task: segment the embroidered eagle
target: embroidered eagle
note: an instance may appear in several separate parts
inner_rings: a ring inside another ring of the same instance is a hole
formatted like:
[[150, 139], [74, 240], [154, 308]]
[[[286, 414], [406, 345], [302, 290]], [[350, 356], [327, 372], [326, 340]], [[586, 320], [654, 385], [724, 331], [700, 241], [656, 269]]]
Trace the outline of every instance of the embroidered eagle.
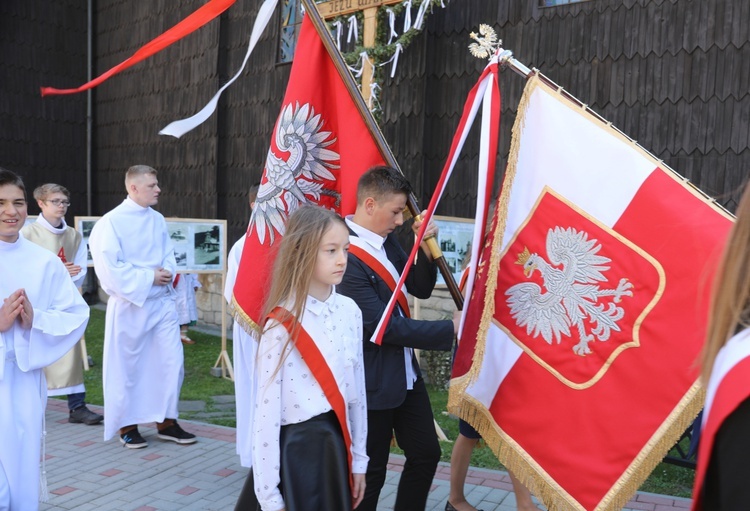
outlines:
[[339, 203], [340, 197], [338, 193], [324, 188], [321, 179], [335, 181], [335, 176], [327, 169], [339, 169], [340, 154], [327, 148], [337, 141], [331, 132], [322, 130], [324, 122], [309, 104], [295, 103], [294, 108], [290, 102], [281, 112], [275, 134], [275, 142], [278, 149], [288, 154], [286, 159], [278, 158], [270, 148], [266, 159], [265, 172], [266, 181], [260, 185], [255, 208], [251, 217], [249, 229], [256, 229], [260, 243], [264, 243], [267, 231], [272, 245], [275, 239], [275, 230], [283, 236], [287, 217], [303, 203], [309, 202], [308, 197], [318, 201], [321, 195], [333, 195]]
[[[601, 289], [598, 283], [607, 281], [604, 275], [612, 259], [597, 254], [602, 248], [596, 239], [588, 239], [588, 233], [571, 228], [556, 227], [549, 230], [546, 239], [546, 249], [549, 261], [525, 248], [515, 263], [522, 265], [525, 276], [530, 277], [537, 269], [541, 274], [544, 284], [544, 290], [537, 283], [522, 283], [514, 285], [506, 291], [508, 305], [512, 316], [519, 327], [526, 327], [527, 333], [536, 337], [541, 335], [549, 345], [554, 337], [558, 345], [562, 336], [571, 336], [571, 326], [577, 331], [578, 343], [572, 348], [575, 353], [582, 356], [592, 353], [589, 343], [595, 340], [607, 342], [612, 331], [621, 331], [617, 323], [624, 315], [623, 308], [616, 305], [625, 296], [633, 296], [633, 285], [625, 278], [621, 279], [616, 289]], [[601, 297], [614, 297], [610, 302], [599, 303]]]

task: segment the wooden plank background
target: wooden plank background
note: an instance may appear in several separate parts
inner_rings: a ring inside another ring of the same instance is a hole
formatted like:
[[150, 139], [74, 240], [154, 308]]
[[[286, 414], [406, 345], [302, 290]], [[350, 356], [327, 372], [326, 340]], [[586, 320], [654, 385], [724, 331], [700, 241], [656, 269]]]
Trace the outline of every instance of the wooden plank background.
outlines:
[[[468, 91], [485, 65], [468, 54], [469, 34], [481, 23], [491, 24], [522, 63], [536, 67], [732, 210], [750, 165], [750, 0], [593, 0], [550, 8], [539, 8], [533, 0], [452, 0], [429, 17], [424, 30], [401, 55], [397, 74], [392, 80], [384, 68], [380, 97], [382, 130], [422, 203], [426, 204], [442, 167]], [[158, 168], [164, 193], [158, 208], [167, 216], [227, 218], [230, 244], [243, 233], [249, 217], [247, 189], [259, 180], [291, 66], [276, 64], [279, 23], [276, 15], [262, 37], [244, 75], [222, 96], [217, 114], [178, 141], [156, 133], [170, 121], [194, 114], [240, 66], [260, 0], [239, 0], [225, 14], [191, 36], [99, 87], [95, 92], [94, 181], [94, 215], [102, 214], [123, 200], [123, 172], [130, 164], [145, 163]], [[85, 213], [85, 94], [41, 99], [38, 86], [73, 87], [85, 81], [86, 41], [85, 1], [4, 0], [0, 5], [0, 48], [6, 73], [0, 84], [0, 165], [22, 172], [30, 189], [44, 181], [59, 181], [73, 191], [72, 215]], [[128, 57], [135, 49], [204, 4], [206, 0], [96, 0], [95, 5], [95, 75]], [[478, 134], [473, 133], [458, 164], [467, 174], [450, 183], [439, 214], [462, 217], [474, 215]], [[498, 182], [505, 164], [516, 109], [524, 81], [508, 71], [501, 76], [503, 108]]]

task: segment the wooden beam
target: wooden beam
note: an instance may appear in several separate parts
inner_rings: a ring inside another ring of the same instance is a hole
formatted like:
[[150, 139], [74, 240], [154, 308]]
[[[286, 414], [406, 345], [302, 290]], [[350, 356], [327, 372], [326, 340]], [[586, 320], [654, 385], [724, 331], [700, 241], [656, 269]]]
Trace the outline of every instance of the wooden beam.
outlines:
[[361, 11], [372, 8], [377, 8], [384, 5], [391, 5], [400, 3], [404, 0], [329, 0], [331, 1], [316, 4], [319, 13], [324, 19], [328, 19]]
[[[362, 94], [341, 55], [333, 41], [327, 25], [317, 8], [322, 4], [315, 4], [313, 0], [301, 0], [305, 9], [340, 75], [349, 94], [380, 151], [381, 155], [387, 164], [403, 173], [365, 101]], [[463, 296], [444, 257], [435, 237], [425, 238], [435, 262], [444, 278], [450, 293], [459, 310], [463, 308]], [[410, 194], [407, 200], [407, 206], [412, 215], [416, 217], [420, 215], [421, 211], [414, 195]]]

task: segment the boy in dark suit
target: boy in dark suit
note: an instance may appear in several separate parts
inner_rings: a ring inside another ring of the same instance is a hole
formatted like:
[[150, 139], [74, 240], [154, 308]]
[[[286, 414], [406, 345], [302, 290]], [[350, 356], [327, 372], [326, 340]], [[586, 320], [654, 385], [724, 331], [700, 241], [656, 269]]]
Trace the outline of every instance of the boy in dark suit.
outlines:
[[[380, 491], [384, 483], [391, 439], [393, 433], [406, 458], [398, 489], [395, 511], [413, 511], [425, 508], [427, 497], [440, 455], [430, 402], [413, 349], [450, 350], [458, 327], [459, 315], [454, 313], [454, 320], [428, 321], [410, 319], [408, 307], [397, 306], [386, 324], [381, 346], [369, 340], [385, 310], [399, 275], [407, 264], [407, 256], [392, 233], [404, 220], [403, 214], [411, 188], [408, 182], [397, 170], [387, 167], [374, 167], [360, 178], [357, 194], [357, 208], [354, 215], [347, 217], [351, 243], [346, 273], [337, 291], [352, 298], [362, 311], [364, 331], [364, 360], [368, 407], [368, 430], [367, 453], [370, 458], [366, 479], [365, 497], [358, 510], [375, 511]], [[429, 298], [436, 282], [437, 270], [428, 251], [424, 246], [406, 281], [406, 291], [418, 298]], [[425, 236], [437, 234], [437, 226], [429, 224]], [[415, 234], [422, 222], [415, 220], [413, 227]]]

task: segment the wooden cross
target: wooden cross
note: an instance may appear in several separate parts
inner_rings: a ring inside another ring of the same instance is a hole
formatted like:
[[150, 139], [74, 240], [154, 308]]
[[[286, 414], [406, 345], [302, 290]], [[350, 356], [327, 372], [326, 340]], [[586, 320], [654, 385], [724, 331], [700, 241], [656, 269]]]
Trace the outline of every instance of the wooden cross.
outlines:
[[[364, 48], [371, 48], [375, 46], [375, 40], [377, 32], [377, 13], [378, 7], [400, 3], [404, 0], [330, 0], [316, 5], [321, 16], [327, 20], [337, 17], [363, 11], [364, 20], [363, 43]], [[371, 91], [371, 87], [374, 70], [372, 66], [366, 66], [363, 70], [361, 85], [361, 90], [365, 103], [369, 105]]]

